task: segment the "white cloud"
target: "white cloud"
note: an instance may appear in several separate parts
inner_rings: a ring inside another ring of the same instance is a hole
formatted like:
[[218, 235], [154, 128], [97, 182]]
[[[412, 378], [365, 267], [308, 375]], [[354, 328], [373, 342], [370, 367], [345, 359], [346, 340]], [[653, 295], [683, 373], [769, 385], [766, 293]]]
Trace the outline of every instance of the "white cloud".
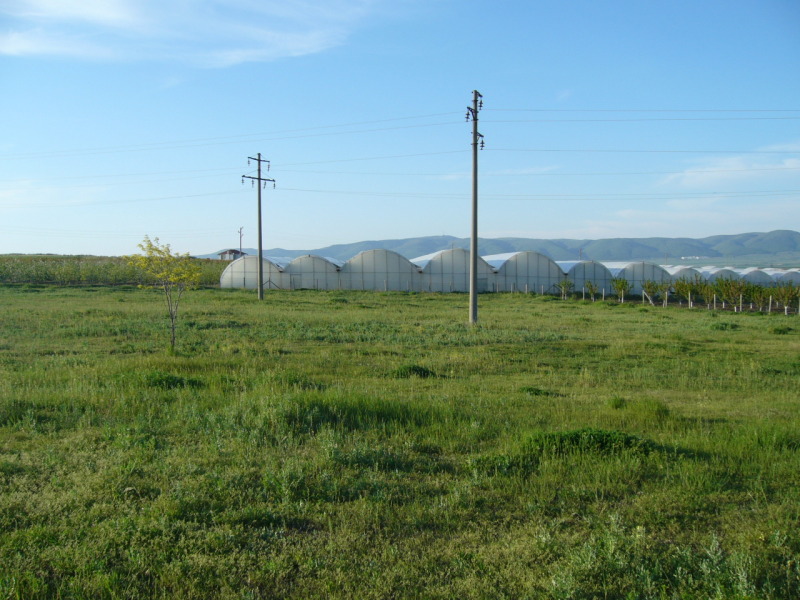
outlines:
[[545, 229], [535, 227], [525, 228], [518, 226], [514, 228], [491, 227], [481, 231], [481, 237], [527, 237], [549, 239], [561, 238], [578, 239], [604, 239], [622, 237], [638, 238], [649, 237], [691, 237], [696, 238], [721, 234], [733, 234], [754, 231], [769, 231], [783, 227], [785, 223], [796, 223], [800, 221], [800, 194], [787, 194], [777, 198], [767, 197], [744, 198], [720, 196], [712, 199], [702, 196], [637, 207], [611, 210], [600, 216], [593, 210], [576, 211], [574, 218], [565, 220], [563, 224]]
[[[800, 207], [796, 197], [768, 198], [722, 198], [711, 200], [703, 197], [692, 200], [678, 201], [647, 208], [617, 210], [609, 220], [592, 222], [584, 231], [603, 237], [649, 237], [654, 236], [677, 237], [699, 237], [727, 233], [742, 233], [752, 231], [769, 231], [780, 227], [775, 223], [796, 222], [800, 217]], [[782, 215], [781, 219], [776, 221], [775, 215]]]
[[128, 0], [9, 0], [0, 7], [0, 11], [21, 20], [45, 22], [85, 22], [106, 25], [128, 25], [137, 20], [136, 2], [132, 2]]
[[800, 177], [800, 157], [770, 155], [769, 152], [800, 152], [800, 143], [771, 146], [759, 149], [757, 153], [735, 156], [711, 157], [698, 161], [697, 165], [676, 174], [671, 175], [663, 180], [661, 184], [675, 184], [688, 188], [702, 188], [717, 187], [745, 182], [783, 181]]
[[14, 56], [45, 55], [79, 58], [110, 59], [112, 55], [109, 49], [75, 37], [65, 36], [59, 33], [47, 32], [41, 29], [33, 29], [25, 31], [16, 31], [5, 34], [0, 34], [0, 55]]
[[54, 56], [106, 60], [167, 60], [214, 67], [314, 54], [344, 43], [355, 28], [382, 9], [387, 0], [328, 0], [324, 3], [301, 0], [187, 0], [166, 2], [162, 0], [7, 0], [0, 4], [0, 16], [5, 16], [9, 26], [0, 36], [0, 55], [23, 56]]

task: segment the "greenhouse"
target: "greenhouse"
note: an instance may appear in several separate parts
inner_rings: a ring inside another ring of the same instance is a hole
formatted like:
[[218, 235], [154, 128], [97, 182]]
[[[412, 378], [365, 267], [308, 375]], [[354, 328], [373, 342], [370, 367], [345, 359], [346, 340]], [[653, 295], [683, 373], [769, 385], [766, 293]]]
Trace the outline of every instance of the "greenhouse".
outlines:
[[336, 260], [309, 254], [296, 258], [289, 263], [284, 272], [284, 288], [293, 289], [305, 289], [328, 290], [342, 289], [339, 270], [342, 264]]
[[492, 255], [483, 258], [488, 265], [495, 270], [493, 291], [549, 293], [556, 293], [558, 282], [565, 277], [564, 273], [558, 265], [550, 258], [537, 252], [526, 251], [512, 253]]
[[644, 262], [603, 262], [614, 278], [620, 278], [625, 279], [629, 282], [631, 287], [628, 293], [637, 295], [642, 293], [642, 286], [646, 281], [663, 282], [672, 282], [670, 273], [660, 266], [652, 263]]
[[[469, 292], [470, 252], [459, 248], [454, 248], [419, 257], [411, 260], [412, 263], [420, 267], [423, 278], [423, 290], [434, 292]], [[494, 271], [486, 261], [478, 256], [477, 292], [493, 291]]]
[[703, 277], [700, 271], [694, 267], [678, 265], [676, 266], [665, 266], [664, 269], [668, 272], [673, 283], [681, 279], [692, 281], [699, 277]]
[[775, 279], [768, 273], [758, 268], [748, 268], [746, 269], [734, 269], [741, 279], [749, 283], [760, 285], [760, 286], [771, 287], [775, 285]]
[[[230, 263], [220, 277], [220, 288], [235, 288], [258, 289], [258, 258], [254, 256], [245, 256]], [[262, 259], [263, 271], [264, 289], [282, 289], [286, 287], [283, 277], [283, 270], [287, 264], [281, 264], [272, 259]]]
[[586, 291], [587, 284], [594, 284], [597, 288], [597, 292], [603, 297], [612, 293], [611, 281], [613, 277], [611, 273], [606, 266], [601, 263], [593, 261], [557, 261], [557, 265], [564, 272], [567, 279], [573, 282], [574, 286], [574, 290], [582, 292]]
[[793, 270], [775, 269], [765, 269], [773, 278], [777, 285], [791, 284], [800, 285], [800, 271], [792, 269]]
[[728, 279], [737, 280], [741, 279], [740, 275], [732, 269], [709, 266], [704, 266], [699, 269], [700, 273], [707, 281], [712, 283], [718, 279]]
[[[603, 297], [613, 294], [612, 279], [623, 278], [630, 283], [629, 295], [641, 295], [644, 282], [674, 282], [680, 279], [695, 280], [698, 276], [711, 284], [718, 279], [741, 280], [764, 287], [787, 284], [800, 285], [800, 269], [755, 268], [739, 269], [714, 267], [662, 266], [647, 262], [554, 261], [541, 253], [526, 251], [478, 257], [477, 287], [479, 292], [517, 292], [543, 294], [560, 294], [559, 283], [565, 279], [572, 282], [572, 293], [587, 294], [587, 285], [596, 286], [596, 293]], [[455, 248], [436, 252], [410, 260], [395, 252], [384, 249], [367, 250], [345, 262], [310, 254], [293, 259], [272, 257], [262, 259], [264, 289], [306, 289], [329, 290], [343, 289], [387, 291], [469, 292], [470, 254], [466, 249]], [[244, 256], [230, 263], [220, 276], [220, 288], [257, 289], [258, 261], [257, 256]]]
[[395, 252], [383, 249], [375, 249], [362, 252], [345, 263], [340, 270], [341, 285], [343, 289], [385, 291], [420, 291], [422, 287], [422, 276], [419, 268], [406, 258]]

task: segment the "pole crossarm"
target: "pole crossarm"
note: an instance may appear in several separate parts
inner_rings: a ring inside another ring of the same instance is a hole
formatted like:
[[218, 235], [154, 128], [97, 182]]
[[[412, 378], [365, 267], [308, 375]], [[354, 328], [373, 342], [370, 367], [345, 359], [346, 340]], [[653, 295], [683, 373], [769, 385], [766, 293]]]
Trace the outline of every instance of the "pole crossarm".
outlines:
[[258, 299], [263, 301], [263, 259], [262, 236], [262, 211], [261, 190], [266, 187], [266, 182], [272, 182], [275, 188], [275, 180], [273, 179], [262, 177], [262, 164], [266, 163], [268, 171], [270, 167], [270, 161], [261, 158], [261, 153], [257, 153], [257, 157], [248, 157], [248, 164], [252, 161], [257, 161], [257, 176], [242, 175], [242, 184], [246, 178], [254, 182], [258, 182], [258, 256], [258, 278], [257, 282], [258, 288]]
[[473, 95], [473, 106], [467, 107], [466, 120], [473, 122], [472, 141], [473, 155], [472, 178], [472, 211], [470, 253], [470, 279], [469, 283], [470, 295], [469, 323], [473, 325], [478, 322], [477, 291], [478, 225], [478, 149], [484, 149], [483, 135], [478, 132], [478, 115], [483, 106], [482, 95], [475, 89]]

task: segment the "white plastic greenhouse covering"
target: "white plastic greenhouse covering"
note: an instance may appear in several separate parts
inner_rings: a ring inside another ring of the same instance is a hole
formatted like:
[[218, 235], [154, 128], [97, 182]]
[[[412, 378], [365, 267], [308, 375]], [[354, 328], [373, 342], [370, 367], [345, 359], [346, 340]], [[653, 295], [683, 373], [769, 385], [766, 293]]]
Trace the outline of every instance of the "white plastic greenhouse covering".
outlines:
[[339, 270], [341, 262], [315, 255], [304, 255], [291, 261], [285, 271], [285, 276], [288, 276], [288, 289], [305, 289], [328, 290], [342, 289]]
[[768, 271], [775, 281], [777, 286], [791, 283], [796, 285], [800, 284], [800, 271], [794, 270], [788, 270], [770, 269]]
[[608, 295], [612, 293], [611, 281], [613, 276], [606, 266], [601, 263], [593, 261], [557, 261], [557, 265], [564, 271], [566, 278], [574, 283], [574, 291], [585, 291], [587, 283], [592, 283], [597, 286], [598, 293], [603, 296]]
[[[230, 263], [220, 277], [220, 288], [233, 288], [258, 289], [258, 258], [254, 256], [245, 256]], [[283, 278], [283, 269], [285, 265], [280, 265], [269, 259], [263, 259], [263, 277], [265, 289], [283, 289], [287, 287]]]
[[652, 263], [644, 262], [603, 262], [612, 274], [614, 278], [624, 278], [632, 285], [628, 293], [636, 295], [642, 293], [642, 287], [645, 281], [666, 282], [671, 282], [671, 275], [663, 268]]
[[550, 258], [537, 252], [527, 251], [502, 254], [490, 255], [482, 258], [495, 270], [493, 291], [555, 293], [558, 282], [566, 277], [560, 267]]
[[406, 258], [395, 252], [383, 249], [375, 249], [362, 252], [345, 263], [340, 271], [342, 289], [385, 291], [420, 291], [422, 287], [422, 277], [419, 268]]
[[670, 274], [670, 278], [673, 283], [681, 279], [685, 279], [690, 281], [694, 281], [696, 277], [703, 277], [700, 271], [693, 267], [679, 265], [677, 266], [667, 266], [663, 268]]
[[728, 279], [737, 280], [741, 278], [737, 272], [729, 268], [725, 268], [706, 266], [699, 269], [701, 274], [707, 281], [712, 283], [718, 279]]
[[[454, 248], [419, 257], [411, 260], [412, 263], [420, 267], [423, 280], [423, 290], [434, 292], [469, 292], [469, 274], [470, 254], [466, 249]], [[490, 285], [494, 283], [494, 271], [486, 261], [478, 256], [477, 291], [481, 292], [492, 291]]]
[[750, 283], [767, 287], [771, 287], [775, 285], [775, 279], [765, 271], [757, 268], [748, 268], [746, 269], [733, 269], [739, 274], [740, 278]]
[[[450, 249], [409, 260], [391, 250], [375, 249], [363, 252], [343, 263], [338, 260], [314, 255], [306, 255], [294, 259], [280, 258], [263, 258], [264, 289], [307, 289], [330, 290], [342, 289], [391, 291], [469, 292], [469, 251], [462, 249]], [[682, 277], [693, 279], [696, 274], [713, 283], [717, 278], [742, 279], [764, 286], [789, 283], [800, 284], [800, 269], [738, 269], [713, 267], [661, 266], [646, 262], [553, 261], [548, 257], [536, 252], [517, 252], [478, 258], [478, 292], [521, 292], [558, 294], [556, 283], [565, 278], [573, 282], [573, 293], [583, 292], [588, 281], [595, 284], [602, 295], [612, 294], [612, 279], [619, 276], [627, 279], [631, 285], [630, 294], [641, 294], [643, 283], [648, 280], [660, 282], [674, 281]], [[230, 263], [220, 276], [220, 288], [257, 288], [258, 257], [245, 256]]]

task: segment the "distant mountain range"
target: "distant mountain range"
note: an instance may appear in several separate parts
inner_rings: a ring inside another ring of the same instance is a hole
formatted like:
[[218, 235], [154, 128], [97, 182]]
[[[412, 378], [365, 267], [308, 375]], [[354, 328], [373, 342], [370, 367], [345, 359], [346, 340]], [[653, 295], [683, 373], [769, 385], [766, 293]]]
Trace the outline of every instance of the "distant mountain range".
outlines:
[[[766, 233], [749, 233], [713, 236], [699, 239], [685, 238], [620, 238], [595, 240], [508, 238], [488, 239], [480, 238], [478, 251], [481, 256], [521, 251], [535, 251], [557, 260], [635, 261], [642, 260], [665, 264], [712, 264], [720, 266], [800, 266], [800, 233], [789, 230], [777, 230]], [[429, 236], [394, 240], [365, 241], [305, 250], [291, 250], [280, 248], [264, 249], [264, 256], [292, 258], [308, 254], [314, 254], [345, 261], [366, 250], [381, 248], [394, 251], [409, 259], [450, 248], [469, 248], [469, 239], [450, 236]], [[247, 254], [257, 255], [257, 249], [245, 248]], [[218, 258], [218, 253], [203, 255], [204, 258]]]

